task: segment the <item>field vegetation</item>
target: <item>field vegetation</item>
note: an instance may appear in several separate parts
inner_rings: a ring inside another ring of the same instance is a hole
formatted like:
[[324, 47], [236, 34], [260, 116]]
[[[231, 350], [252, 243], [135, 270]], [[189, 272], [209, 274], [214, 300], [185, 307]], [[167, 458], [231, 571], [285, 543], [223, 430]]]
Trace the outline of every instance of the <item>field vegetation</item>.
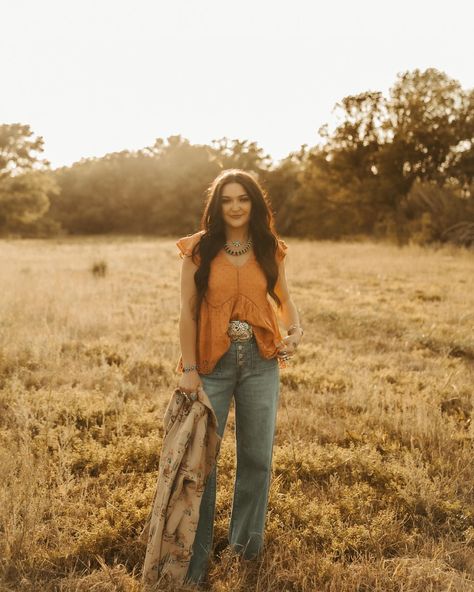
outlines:
[[[266, 550], [260, 560], [242, 563], [229, 555], [226, 540], [235, 468], [234, 443], [234, 413], [231, 409], [220, 455], [214, 554], [210, 566], [211, 588], [218, 592], [342, 592], [363, 591], [384, 592], [473, 591], [474, 587], [474, 251], [447, 245], [437, 248], [369, 242], [333, 242], [288, 238], [287, 275], [306, 332], [295, 357], [281, 375], [282, 386], [266, 532]], [[179, 293], [179, 260], [173, 239], [114, 237], [2, 240], [0, 249], [0, 589], [5, 592], [139, 592], [144, 548], [137, 539], [153, 498], [160, 453], [163, 411], [177, 381]]]

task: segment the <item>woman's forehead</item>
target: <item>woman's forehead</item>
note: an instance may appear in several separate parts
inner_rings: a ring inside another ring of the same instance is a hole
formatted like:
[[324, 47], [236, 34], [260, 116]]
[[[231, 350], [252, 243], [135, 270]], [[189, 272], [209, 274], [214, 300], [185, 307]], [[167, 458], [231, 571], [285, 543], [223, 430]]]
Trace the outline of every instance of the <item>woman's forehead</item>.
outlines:
[[229, 197], [239, 197], [243, 195], [248, 195], [245, 189], [240, 183], [234, 182], [229, 182], [223, 187], [222, 192], [222, 196]]

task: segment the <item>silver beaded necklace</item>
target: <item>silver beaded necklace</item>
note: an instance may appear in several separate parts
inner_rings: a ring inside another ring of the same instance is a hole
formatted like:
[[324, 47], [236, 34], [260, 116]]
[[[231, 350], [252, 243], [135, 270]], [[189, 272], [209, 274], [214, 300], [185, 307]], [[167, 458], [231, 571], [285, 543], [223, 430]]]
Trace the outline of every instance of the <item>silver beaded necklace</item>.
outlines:
[[233, 249], [229, 244], [229, 242], [225, 243], [224, 248], [225, 252], [231, 255], [237, 256], [246, 253], [251, 247], [252, 243], [252, 239], [249, 237], [245, 245], [242, 246], [241, 240], [230, 241], [230, 244], [238, 249]]

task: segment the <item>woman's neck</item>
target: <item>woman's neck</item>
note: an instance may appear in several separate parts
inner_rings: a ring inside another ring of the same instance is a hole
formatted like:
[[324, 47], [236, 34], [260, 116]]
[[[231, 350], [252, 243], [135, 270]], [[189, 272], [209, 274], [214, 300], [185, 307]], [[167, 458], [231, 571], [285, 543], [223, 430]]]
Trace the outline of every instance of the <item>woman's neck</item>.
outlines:
[[239, 240], [241, 243], [245, 243], [249, 237], [249, 231], [248, 227], [243, 229], [239, 228], [230, 228], [226, 229], [226, 240], [228, 243]]

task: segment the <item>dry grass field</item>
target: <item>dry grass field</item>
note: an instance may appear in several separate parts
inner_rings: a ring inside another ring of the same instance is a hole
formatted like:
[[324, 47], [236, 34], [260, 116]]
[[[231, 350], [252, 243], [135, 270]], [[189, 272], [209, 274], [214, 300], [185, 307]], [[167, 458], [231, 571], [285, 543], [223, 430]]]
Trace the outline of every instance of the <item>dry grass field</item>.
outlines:
[[[385, 592], [474, 591], [474, 252], [450, 247], [431, 250], [365, 242], [341, 243], [288, 240], [287, 270], [292, 296], [299, 309], [306, 332], [296, 356], [281, 374], [282, 384], [264, 554], [257, 562], [238, 562], [225, 548], [234, 474], [234, 414], [231, 410], [220, 456], [214, 551], [209, 572], [215, 592], [337, 592], [362, 591]], [[111, 238], [0, 241], [0, 588], [2, 592], [139, 592], [144, 548], [136, 539], [151, 505], [161, 446], [163, 412], [177, 378], [174, 370], [179, 352], [178, 331], [180, 262], [173, 239]], [[92, 274], [93, 264], [104, 260], [106, 275]]]

